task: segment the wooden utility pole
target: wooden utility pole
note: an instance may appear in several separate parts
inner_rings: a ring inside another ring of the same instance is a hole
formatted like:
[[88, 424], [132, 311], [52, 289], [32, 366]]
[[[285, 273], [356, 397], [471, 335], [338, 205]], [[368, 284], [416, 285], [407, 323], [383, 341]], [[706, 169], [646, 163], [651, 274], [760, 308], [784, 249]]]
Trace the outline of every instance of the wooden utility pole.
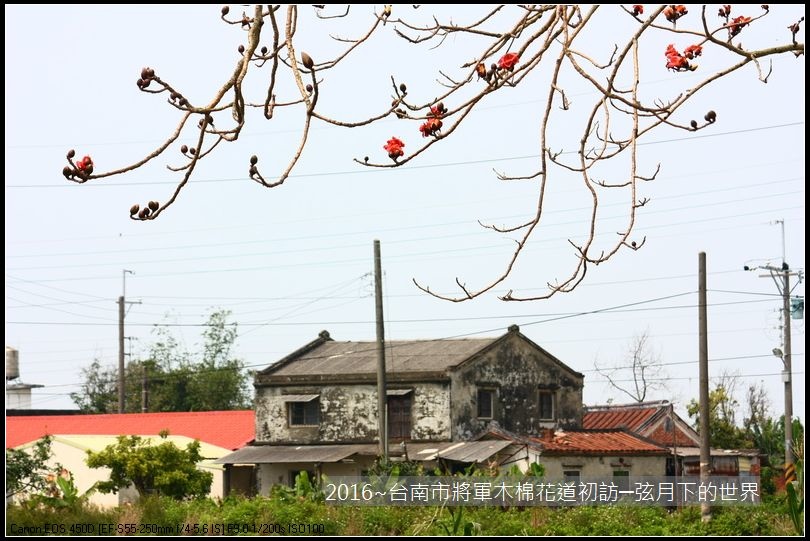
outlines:
[[380, 244], [379, 240], [374, 240], [374, 259], [375, 293], [376, 328], [377, 350], [377, 359], [378, 363], [377, 370], [378, 414], [379, 446], [379, 454], [387, 464], [389, 458], [388, 445], [387, 412], [387, 396], [384, 328], [381, 261]]
[[[699, 289], [698, 293], [699, 313], [699, 395], [700, 437], [700, 481], [703, 486], [708, 486], [710, 473], [711, 459], [710, 451], [709, 394], [707, 310], [706, 252], [699, 252]], [[711, 508], [708, 501], [702, 501], [701, 506], [701, 518], [703, 522], [711, 521]]]

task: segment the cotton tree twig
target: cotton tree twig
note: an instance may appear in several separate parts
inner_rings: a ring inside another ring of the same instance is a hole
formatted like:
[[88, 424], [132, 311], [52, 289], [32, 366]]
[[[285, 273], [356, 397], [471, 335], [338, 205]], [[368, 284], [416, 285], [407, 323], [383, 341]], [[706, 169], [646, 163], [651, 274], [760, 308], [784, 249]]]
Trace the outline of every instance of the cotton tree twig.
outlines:
[[[428, 23], [410, 22], [411, 10], [389, 5], [369, 15], [347, 6], [327, 15], [324, 5], [315, 5], [314, 17], [303, 23], [297, 5], [260, 5], [233, 18], [227, 5], [220, 10], [221, 21], [247, 35], [232, 72], [204, 105], [190, 103], [185, 92], [150, 68], [143, 68], [137, 88], [145, 94], [162, 94], [179, 116], [175, 128], [157, 148], [131, 164], [108, 171], [96, 171], [89, 155], [77, 160], [75, 150], [68, 151], [63, 174], [68, 181], [81, 184], [131, 172], [172, 150], [179, 149], [183, 162], [166, 167], [180, 178], [163, 205], [155, 201], [129, 209], [132, 220], [154, 220], [178, 200], [201, 160], [211, 159], [224, 144], [237, 141], [245, 126], [259, 119], [274, 121], [279, 107], [301, 113], [300, 140], [277, 177], [266, 177], [259, 171], [259, 152], [249, 158], [248, 178], [266, 188], [278, 187], [288, 180], [306, 148], [312, 126], [318, 122], [346, 129], [362, 129], [392, 117], [418, 121], [422, 139], [406, 153], [401, 140], [392, 137], [386, 148], [390, 162], [371, 155], [353, 159], [360, 166], [384, 169], [404, 167], [461, 130], [460, 126], [493, 95], [535, 80], [545, 71], [545, 106], [537, 120], [536, 160], [531, 173], [514, 175], [494, 170], [498, 181], [531, 182], [537, 197], [527, 217], [512, 225], [478, 222], [482, 228], [511, 238], [515, 245], [499, 273], [482, 284], [472, 285], [457, 276], [458, 295], [439, 294], [414, 279], [415, 286], [432, 296], [459, 303], [481, 296], [507, 280], [542, 222], [551, 185], [564, 176], [577, 175], [579, 190], [590, 198], [585, 234], [567, 239], [573, 250], [573, 265], [563, 278], [547, 282], [547, 290], [538, 295], [522, 296], [510, 289], [501, 299], [511, 301], [539, 300], [572, 290], [585, 279], [589, 266], [605, 263], [622, 249], [639, 250], [647, 239], [634, 237], [637, 212], [651, 202], [650, 196], [639, 194], [639, 185], [654, 181], [663, 166], [659, 163], [652, 174], [638, 172], [639, 141], [662, 126], [693, 132], [709, 128], [718, 121], [717, 104], [706, 104], [704, 119], [684, 117], [679, 110], [714, 83], [752, 63], [759, 81], [767, 82], [773, 70], [772, 57], [788, 54], [804, 56], [804, 43], [798, 40], [804, 17], [786, 20], [787, 33], [774, 45], [756, 50], [744, 47], [740, 38], [758, 31], [760, 21], [777, 12], [764, 5], [751, 17], [735, 10], [752, 11], [754, 7], [721, 8], [715, 21], [704, 6], [699, 13], [688, 13], [685, 6], [662, 5], [645, 14], [641, 5], [615, 10], [633, 25], [627, 36], [593, 46], [600, 14], [611, 8], [556, 5], [496, 6], [468, 24], [434, 18]], [[321, 110], [322, 83], [329, 78], [331, 92], [345, 59], [372, 44], [384, 28], [413, 46], [423, 43], [440, 48], [451, 35], [455, 52], [460, 50], [458, 69], [444, 67], [435, 73], [437, 94], [423, 103], [413, 99], [395, 72], [383, 74], [391, 79], [392, 99], [372, 113], [348, 119], [345, 111]], [[672, 88], [668, 95], [643, 101], [637, 89], [644, 71], [639, 52], [642, 44], [661, 42], [647, 36], [668, 36], [673, 45], [660, 53], [660, 65], [671, 70]], [[600, 242], [600, 204], [607, 190], [624, 190], [626, 221], [610, 242]], [[319, 25], [318, 31], [333, 37], [337, 45], [330, 58], [314, 58], [297, 48], [299, 23]], [[690, 86], [680, 83], [678, 74], [696, 70], [695, 57], [722, 54], [725, 63]], [[556, 141], [552, 136], [576, 109], [586, 116], [576, 143]], [[565, 86], [575, 77], [588, 84], [596, 97], [571, 100]], [[245, 93], [247, 77], [263, 77], [262, 94], [251, 99]], [[343, 37], [347, 22], [365, 18], [359, 37]], [[602, 164], [620, 161], [626, 174], [604, 176]], [[179, 141], [188, 132], [195, 143], [190, 146]], [[248, 114], [258, 108], [263, 114]]]

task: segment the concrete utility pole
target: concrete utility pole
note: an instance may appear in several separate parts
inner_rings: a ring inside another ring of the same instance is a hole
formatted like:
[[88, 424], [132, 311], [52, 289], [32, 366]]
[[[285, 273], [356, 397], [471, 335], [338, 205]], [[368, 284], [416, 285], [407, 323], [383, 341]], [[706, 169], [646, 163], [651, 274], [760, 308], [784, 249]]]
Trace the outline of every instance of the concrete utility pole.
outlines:
[[784, 475], [786, 482], [796, 481], [796, 477], [793, 454], [792, 419], [793, 415], [792, 400], [792, 361], [791, 357], [792, 349], [791, 326], [790, 285], [790, 276], [797, 276], [800, 282], [802, 278], [802, 271], [791, 272], [785, 256], [785, 239], [784, 220], [777, 220], [772, 223], [781, 225], [782, 241], [782, 262], [780, 267], [769, 265], [750, 267], [746, 265], [743, 269], [747, 271], [760, 270], [767, 270], [768, 274], [759, 275], [762, 277], [771, 277], [775, 284], [783, 300], [782, 313], [783, 349], [773, 348], [774, 355], [782, 360], [783, 364], [782, 378], [784, 383], [784, 420], [785, 442], [785, 456]]
[[118, 298], [119, 312], [119, 319], [118, 323], [119, 337], [118, 336], [119, 350], [118, 389], [118, 413], [124, 413], [125, 409], [125, 359], [124, 344], [125, 338], [124, 325], [125, 313], [126, 277], [127, 274], [134, 274], [134, 271], [124, 269], [122, 272], [123, 280], [122, 295]]
[[118, 372], [118, 413], [124, 413], [125, 407], [125, 364], [124, 341], [124, 328], [125, 306], [125, 298], [123, 295], [118, 297], [118, 305], [119, 309], [118, 318], [118, 343], [119, 347]]
[[142, 385], [141, 408], [141, 413], [148, 413], [148, 380], [147, 369], [146, 364], [142, 363]]
[[[698, 298], [699, 308], [699, 385], [700, 449], [700, 481], [703, 486], [708, 486], [711, 462], [710, 445], [709, 398], [708, 353], [707, 311], [706, 252], [699, 252], [699, 294]], [[701, 522], [707, 522], [711, 520], [711, 508], [708, 501], [702, 501], [701, 506]]]
[[378, 411], [379, 453], [387, 464], [389, 458], [387, 420], [387, 398], [386, 375], [385, 348], [382, 287], [380, 240], [374, 240], [375, 307], [376, 317], [377, 357], [378, 364], [377, 369]]
[[790, 274], [788, 264], [783, 260], [783, 292], [783, 327], [784, 337], [783, 341], [784, 347], [782, 359], [783, 363], [784, 399], [785, 456], [785, 468], [784, 473], [786, 482], [793, 482], [796, 478], [793, 456], [792, 419], [793, 414], [792, 401], [792, 384], [791, 333], [790, 286]]

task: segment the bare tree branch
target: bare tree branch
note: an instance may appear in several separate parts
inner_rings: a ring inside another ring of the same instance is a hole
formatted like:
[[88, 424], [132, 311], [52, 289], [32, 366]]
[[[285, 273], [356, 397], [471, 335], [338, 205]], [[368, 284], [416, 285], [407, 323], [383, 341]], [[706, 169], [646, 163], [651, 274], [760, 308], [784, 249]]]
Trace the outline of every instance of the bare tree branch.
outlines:
[[[547, 102], [536, 120], [536, 161], [524, 176], [495, 171], [496, 179], [530, 181], [535, 190], [535, 206], [513, 225], [478, 224], [498, 234], [516, 233], [514, 250], [504, 260], [502, 270], [478, 285], [456, 278], [457, 295], [437, 294], [414, 278], [414, 285], [430, 295], [453, 302], [469, 301], [490, 291], [510, 278], [529, 242], [541, 227], [551, 185], [576, 175], [578, 189], [590, 201], [584, 230], [568, 239], [574, 261], [561, 279], [550, 281], [540, 294], [525, 297], [510, 290], [500, 298], [509, 301], [539, 300], [574, 290], [586, 276], [589, 266], [605, 263], [623, 249], [639, 250], [647, 238], [634, 239], [637, 213], [651, 201], [651, 196], [639, 193], [639, 187], [656, 179], [663, 166], [659, 163], [654, 172], [639, 172], [639, 142], [659, 128], [672, 128], [690, 133], [712, 127], [719, 116], [709, 105], [702, 121], [680, 112], [706, 88], [752, 63], [757, 79], [766, 83], [773, 72], [773, 57], [787, 55], [804, 56], [804, 44], [797, 39], [805, 17], [788, 19], [787, 33], [772, 39], [768, 48], [747, 48], [741, 39], [758, 31], [764, 18], [774, 16], [768, 6], [739, 8], [752, 15], [731, 15], [723, 6], [713, 21], [704, 5], [700, 11], [678, 5], [661, 5], [644, 14], [644, 7], [529, 5], [491, 7], [468, 23], [434, 17], [412, 23], [412, 10], [385, 4], [381, 10], [361, 13], [347, 5], [327, 12], [327, 5], [315, 5], [314, 17], [299, 19], [298, 6], [260, 5], [231, 18], [229, 6], [221, 8], [221, 21], [247, 36], [233, 70], [204, 106], [191, 104], [187, 93], [145, 67], [137, 84], [143, 94], [163, 94], [179, 116], [175, 128], [155, 150], [123, 167], [97, 172], [89, 155], [77, 161], [75, 150], [68, 151], [63, 174], [68, 181], [81, 184], [131, 172], [175, 149], [185, 132], [194, 134], [195, 144], [179, 146], [183, 162], [166, 166], [179, 176], [174, 190], [162, 205], [155, 201], [129, 209], [132, 220], [152, 220], [177, 201], [201, 160], [213, 158], [224, 143], [236, 142], [248, 122], [276, 119], [279, 107], [301, 112], [300, 138], [277, 177], [268, 180], [258, 169], [259, 155], [251, 156], [247, 177], [265, 188], [279, 187], [290, 177], [306, 148], [313, 125], [320, 123], [347, 129], [361, 129], [391, 118], [420, 121], [421, 142], [408, 144], [394, 136], [385, 147], [390, 161], [371, 154], [353, 160], [358, 166], [383, 169], [403, 167], [459, 132], [462, 125], [495, 94], [541, 80], [540, 92]], [[394, 95], [374, 110], [352, 115], [351, 109], [326, 110], [320, 103], [321, 91], [339, 89], [338, 68], [359, 50], [373, 48], [383, 28], [416, 48], [423, 43], [434, 49], [452, 42], [458, 68], [443, 67], [431, 75], [436, 94], [420, 104], [394, 73], [368, 73], [368, 77], [390, 77]], [[641, 46], [672, 41], [664, 51], [652, 51], [659, 60], [651, 69], [668, 71], [672, 80], [668, 94], [649, 98], [639, 93], [640, 79], [651, 67], [642, 64]], [[600, 205], [609, 189], [624, 199], [626, 221], [605, 244], [602, 240]], [[334, 38], [336, 50], [315, 59], [298, 48], [297, 25], [317, 25], [319, 31]], [[696, 57], [711, 55], [719, 67], [690, 85], [679, 80], [680, 74], [696, 72]], [[558, 141], [560, 125], [570, 124], [576, 113], [583, 118], [577, 141]], [[600, 32], [599, 25], [620, 16], [630, 23], [624, 34]], [[592, 92], [571, 99], [566, 87], [574, 81], [586, 82]], [[251, 98], [245, 95], [247, 77], [262, 77], [261, 92]], [[356, 37], [344, 37], [346, 28], [361, 28]], [[259, 46], [267, 22], [273, 33]], [[263, 114], [248, 114], [259, 108]]]
[[634, 336], [628, 347], [627, 353], [625, 358], [610, 365], [601, 365], [594, 361], [594, 367], [599, 374], [607, 379], [610, 386], [627, 396], [635, 402], [644, 402], [655, 391], [666, 390], [666, 374], [663, 368], [661, 355], [653, 350], [649, 338], [649, 331], [645, 331]]

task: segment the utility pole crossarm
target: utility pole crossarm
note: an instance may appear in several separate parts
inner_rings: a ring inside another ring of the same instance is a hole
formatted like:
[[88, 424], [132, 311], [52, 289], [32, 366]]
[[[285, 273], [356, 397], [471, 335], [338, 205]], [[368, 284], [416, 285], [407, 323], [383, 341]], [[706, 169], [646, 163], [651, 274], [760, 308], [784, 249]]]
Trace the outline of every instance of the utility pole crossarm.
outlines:
[[775, 356], [781, 359], [783, 364], [784, 402], [785, 461], [784, 473], [786, 482], [791, 482], [795, 480], [793, 448], [792, 419], [793, 415], [792, 384], [792, 366], [791, 351], [792, 347], [791, 322], [790, 276], [797, 276], [800, 283], [803, 276], [803, 271], [791, 271], [790, 267], [786, 261], [785, 250], [785, 237], [784, 220], [777, 220], [772, 223], [781, 225], [782, 241], [782, 261], [779, 267], [769, 264], [751, 267], [745, 264], [744, 271], [766, 270], [768, 274], [760, 274], [759, 277], [772, 278], [782, 299], [782, 323], [783, 338], [782, 349], [774, 348], [773, 352]]

